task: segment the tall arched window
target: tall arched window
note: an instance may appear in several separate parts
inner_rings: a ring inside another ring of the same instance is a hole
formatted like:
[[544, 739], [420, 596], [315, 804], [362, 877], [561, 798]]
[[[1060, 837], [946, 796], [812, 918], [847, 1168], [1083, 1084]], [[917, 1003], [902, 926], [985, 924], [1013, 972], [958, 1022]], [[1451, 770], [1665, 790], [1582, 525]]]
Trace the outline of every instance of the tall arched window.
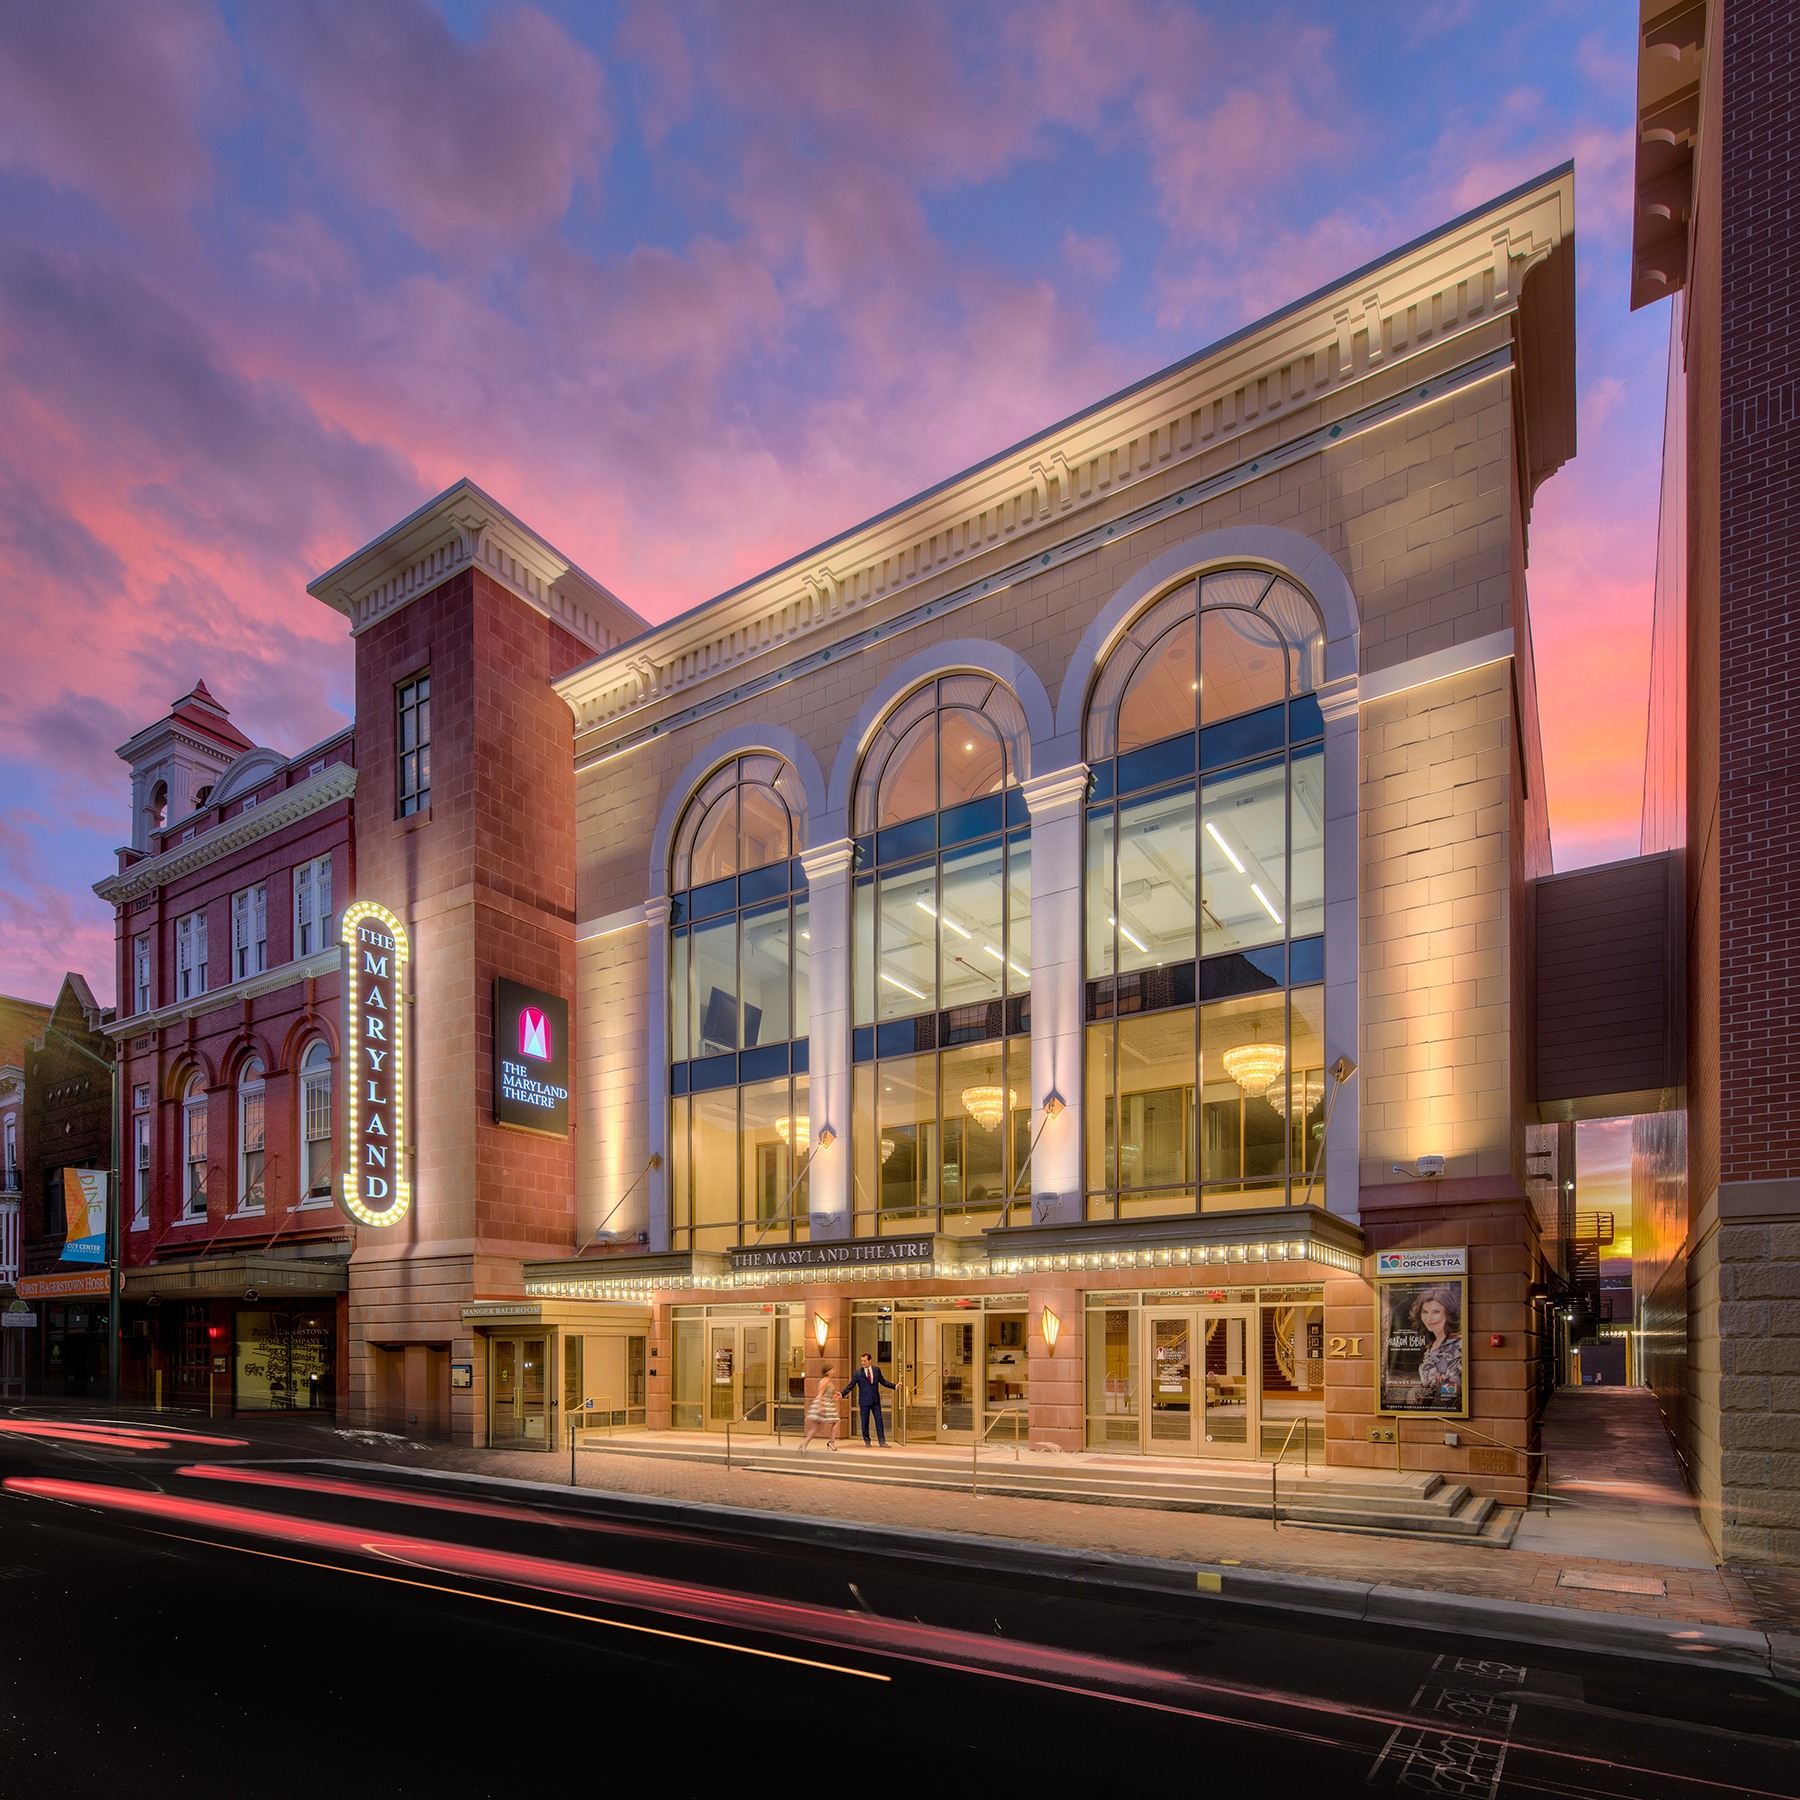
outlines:
[[329, 1202], [334, 1178], [332, 1084], [329, 1048], [322, 1039], [314, 1039], [307, 1047], [301, 1062], [301, 1204]]
[[1274, 1205], [1302, 1198], [1323, 1138], [1324, 722], [1314, 691], [1322, 675], [1323, 633], [1311, 600], [1289, 581], [1263, 570], [1235, 569], [1188, 581], [1147, 609], [1110, 654], [1090, 696], [1085, 736], [1091, 774], [1086, 875], [1087, 1217], [1099, 1219]]
[[246, 1062], [239, 1077], [238, 1094], [238, 1160], [239, 1164], [238, 1209], [244, 1212], [261, 1212], [265, 1203], [265, 1093], [264, 1068], [259, 1060], [253, 1058]]
[[1011, 691], [988, 675], [954, 675], [932, 682], [909, 697], [885, 720], [864, 757], [854, 800], [858, 872], [854, 878], [852, 1167], [855, 1234], [976, 1233], [1002, 1220], [1027, 1154], [1031, 1101], [1030, 1052], [1031, 906], [1029, 819], [1019, 784], [1029, 752], [1024, 711]]
[[207, 1211], [208, 1145], [208, 1096], [203, 1075], [196, 1071], [185, 1083], [183, 1105], [184, 1171], [183, 1198], [184, 1217], [205, 1218]]
[[715, 1252], [740, 1243], [804, 1238], [809, 1221], [806, 1184], [810, 936], [807, 878], [798, 856], [804, 839], [805, 794], [796, 772], [776, 755], [739, 756], [715, 772], [694, 796], [677, 829], [672, 860], [669, 946], [670, 1170], [671, 1219], [675, 1248]]

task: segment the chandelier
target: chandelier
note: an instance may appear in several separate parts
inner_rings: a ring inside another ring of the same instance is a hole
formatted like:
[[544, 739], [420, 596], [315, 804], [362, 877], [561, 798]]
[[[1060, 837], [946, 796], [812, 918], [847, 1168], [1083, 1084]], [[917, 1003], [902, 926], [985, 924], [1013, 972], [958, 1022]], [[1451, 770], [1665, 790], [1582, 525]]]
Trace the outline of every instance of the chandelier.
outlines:
[[880, 1139], [881, 1160], [884, 1165], [891, 1160], [897, 1147], [896, 1141], [892, 1136], [884, 1135]]
[[808, 1115], [800, 1115], [794, 1118], [783, 1117], [776, 1121], [776, 1128], [782, 1141], [803, 1154], [808, 1150], [810, 1138], [810, 1123]]
[[1293, 1100], [1304, 1119], [1320, 1104], [1324, 1096], [1323, 1072], [1308, 1071], [1303, 1078], [1296, 1074], [1291, 1083], [1272, 1088], [1267, 1097], [1276, 1111], [1286, 1117], [1288, 1109], [1290, 1084], [1293, 1091]]
[[960, 1096], [963, 1107], [985, 1130], [991, 1131], [998, 1126], [1006, 1110], [1014, 1104], [1015, 1096], [1012, 1090], [990, 1085], [978, 1085], [963, 1089]]
[[1227, 1073], [1247, 1097], [1256, 1097], [1265, 1093], [1285, 1070], [1285, 1053], [1282, 1045], [1254, 1042], [1226, 1050], [1220, 1058]]

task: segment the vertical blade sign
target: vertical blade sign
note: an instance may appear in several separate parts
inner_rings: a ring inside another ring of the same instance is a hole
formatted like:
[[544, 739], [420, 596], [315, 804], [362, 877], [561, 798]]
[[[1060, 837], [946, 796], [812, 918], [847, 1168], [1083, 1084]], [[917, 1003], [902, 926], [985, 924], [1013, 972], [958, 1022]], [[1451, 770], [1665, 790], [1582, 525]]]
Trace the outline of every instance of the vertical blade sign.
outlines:
[[405, 1127], [406, 968], [409, 952], [405, 928], [389, 910], [373, 902], [357, 902], [345, 910], [341, 929], [347, 960], [343, 973], [346, 1161], [339, 1185], [339, 1206], [353, 1221], [370, 1226], [394, 1226], [405, 1216], [410, 1204]]

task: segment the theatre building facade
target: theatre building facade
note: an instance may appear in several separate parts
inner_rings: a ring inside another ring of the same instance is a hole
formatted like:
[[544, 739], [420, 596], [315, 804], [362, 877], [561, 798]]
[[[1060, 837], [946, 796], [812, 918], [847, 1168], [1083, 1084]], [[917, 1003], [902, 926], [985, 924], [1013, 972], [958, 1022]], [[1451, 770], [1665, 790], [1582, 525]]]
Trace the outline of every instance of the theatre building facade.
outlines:
[[[1496, 1497], [1521, 1496], [1545, 1379], [1552, 1282], [1542, 1218], [1558, 1133], [1535, 1122], [1531, 884], [1550, 864], [1525, 575], [1532, 496], [1574, 449], [1573, 171], [1560, 169], [672, 622], [650, 628], [480, 490], [464, 482], [312, 585], [348, 618], [358, 649], [357, 966], [380, 999], [353, 998], [344, 1042], [385, 1009], [408, 1034], [389, 1064], [349, 1076], [383, 1130], [346, 1125], [345, 1204], [361, 1222], [349, 1272], [350, 1386], [371, 1389], [397, 1354], [472, 1443], [565, 1445], [567, 1418], [688, 1433], [796, 1429], [810, 1385], [867, 1355], [890, 1382], [888, 1430], [907, 1441], [1253, 1460], [1302, 1446], [1333, 1464], [1445, 1471]], [[405, 693], [428, 673], [436, 710], [428, 798], [407, 771]]]

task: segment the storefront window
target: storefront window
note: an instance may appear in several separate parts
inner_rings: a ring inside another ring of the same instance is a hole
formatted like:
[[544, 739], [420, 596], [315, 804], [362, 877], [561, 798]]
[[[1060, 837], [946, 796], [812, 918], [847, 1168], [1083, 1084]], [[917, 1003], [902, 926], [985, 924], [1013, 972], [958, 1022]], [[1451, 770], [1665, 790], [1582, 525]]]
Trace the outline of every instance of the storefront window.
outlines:
[[1089, 706], [1086, 743], [1092, 774], [1086, 847], [1087, 1217], [1094, 1219], [1285, 1204], [1303, 1197], [1320, 1155], [1325, 1099], [1323, 1040], [1323, 717], [1313, 693], [1322, 673], [1323, 634], [1311, 602], [1293, 585], [1264, 571], [1232, 570], [1186, 583], [1149, 609], [1106, 662]]
[[330, 1312], [239, 1311], [235, 1314], [233, 1338], [236, 1379], [236, 1404], [240, 1410], [332, 1410], [335, 1399], [333, 1341], [334, 1319]]
[[989, 677], [965, 675], [934, 681], [905, 700], [878, 731], [863, 764], [852, 811], [858, 838], [852, 926], [853, 1045], [852, 1146], [854, 1229], [858, 1235], [934, 1231], [975, 1233], [1001, 1223], [1028, 1150], [1030, 1115], [1031, 851], [1021, 780], [1028, 748], [1023, 710], [1008, 688]]

